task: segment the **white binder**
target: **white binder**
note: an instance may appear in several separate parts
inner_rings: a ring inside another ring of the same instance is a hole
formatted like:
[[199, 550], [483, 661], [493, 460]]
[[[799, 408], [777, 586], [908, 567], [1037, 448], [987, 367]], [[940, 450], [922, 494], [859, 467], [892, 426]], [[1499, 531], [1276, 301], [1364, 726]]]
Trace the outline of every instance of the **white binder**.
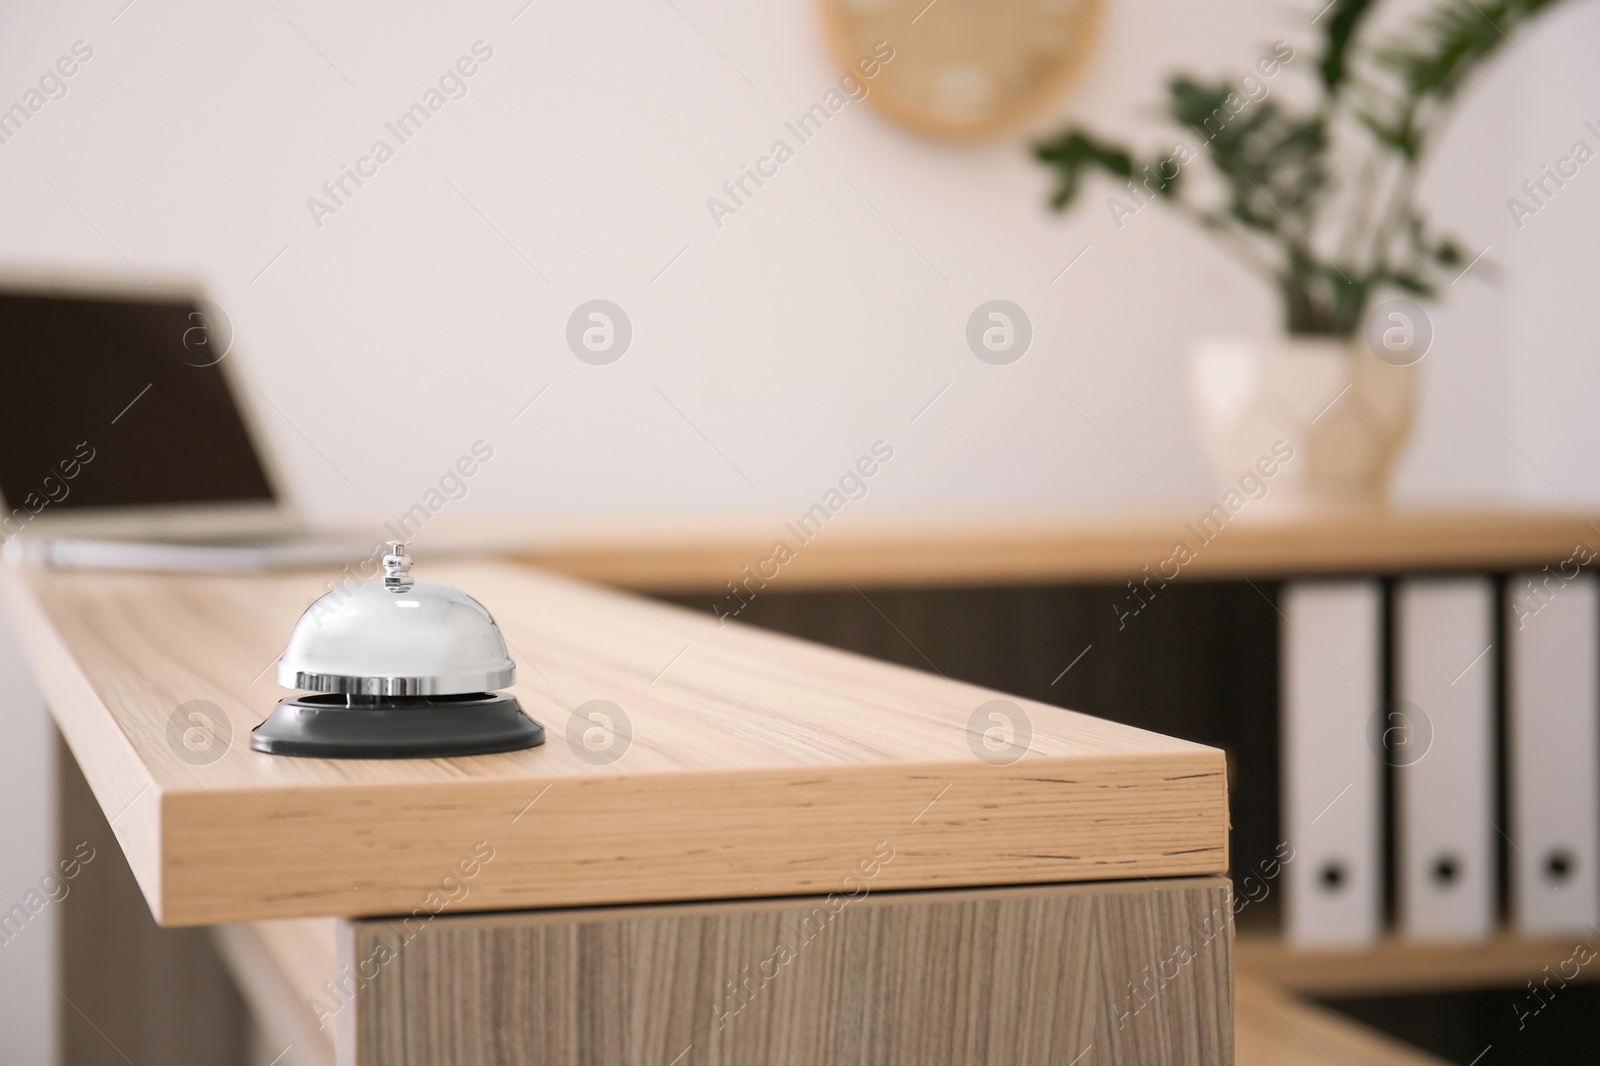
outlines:
[[1287, 583], [1281, 598], [1280, 665], [1282, 711], [1283, 833], [1294, 857], [1284, 865], [1286, 936], [1291, 943], [1306, 945], [1361, 945], [1377, 939], [1382, 921], [1381, 833], [1381, 763], [1371, 738], [1381, 699], [1382, 596], [1375, 580]]
[[1395, 768], [1397, 882], [1401, 931], [1417, 939], [1467, 940], [1488, 937], [1494, 929], [1498, 830], [1495, 825], [1493, 591], [1489, 578], [1408, 579], [1397, 585], [1395, 611], [1397, 705], [1390, 710], [1411, 747], [1389, 757]]
[[1566, 578], [1548, 573], [1513, 575], [1507, 589], [1508, 792], [1512, 849], [1508, 862], [1513, 919], [1519, 931], [1538, 935], [1589, 934], [1592, 924], [1600, 924], [1600, 724], [1600, 579], [1589, 573]]

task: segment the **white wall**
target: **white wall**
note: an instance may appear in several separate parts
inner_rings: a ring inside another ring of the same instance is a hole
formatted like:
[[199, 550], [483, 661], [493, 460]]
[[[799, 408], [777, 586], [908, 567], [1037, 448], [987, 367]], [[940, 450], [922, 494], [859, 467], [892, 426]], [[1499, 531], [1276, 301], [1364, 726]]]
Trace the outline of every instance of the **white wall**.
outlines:
[[[1512, 306], [1507, 362], [1515, 368], [1513, 424], [1517, 427], [1516, 443], [1527, 456], [1514, 464], [1519, 492], [1551, 498], [1593, 500], [1600, 471], [1600, 423], [1595, 416], [1596, 397], [1600, 397], [1600, 341], [1595, 307], [1600, 303], [1600, 158], [1595, 158], [1518, 229], [1504, 209], [1494, 235], [1497, 256], [1505, 249], [1506, 286]], [[1538, 177], [1541, 165], [1554, 165], [1580, 140], [1600, 153], [1600, 76], [1593, 52], [1600, 39], [1600, 3], [1579, 4], [1539, 27], [1522, 48], [1528, 58], [1515, 64], [1520, 90], [1507, 162], [1506, 196], [1519, 195], [1522, 182]]]
[[[1197, 497], [1207, 488], [1184, 398], [1180, 359], [1197, 333], [1273, 334], [1278, 312], [1269, 294], [1197, 235], [1151, 210], [1114, 229], [1100, 187], [1067, 219], [1046, 213], [1047, 175], [1026, 158], [1022, 135], [955, 148], [907, 135], [853, 104], [719, 231], [704, 203], [835, 78], [810, 2], [751, 8], [686, 1], [677, 5], [717, 50], [664, 0], [604, 6], [539, 1], [511, 23], [520, 1], [440, 11], [277, 4], [312, 43], [267, 4], [230, 7], [142, 0], [121, 14], [43, 7], [14, 15], [1, 43], [7, 100], [80, 37], [96, 48], [63, 100], [51, 103], [0, 154], [0, 193], [11, 206], [0, 261], [144, 270], [201, 271], [236, 324], [240, 359], [282, 416], [267, 413], [311, 511], [323, 517], [397, 510], [475, 438], [491, 440], [499, 457], [469, 506], [567, 515], [600, 511], [779, 514], [815, 497], [837, 469], [880, 436], [899, 449], [862, 520], [897, 509], [1159, 506]], [[1472, 274], [1442, 310], [1421, 436], [1401, 483], [1403, 497], [1492, 496], [1525, 488], [1515, 453], [1451, 387], [1452, 381], [1509, 437], [1555, 454], [1577, 419], [1524, 418], [1501, 291]], [[1151, 147], [1167, 139], [1149, 114], [1166, 71], [1240, 69], [1279, 35], [1306, 42], [1306, 13], [1277, 4], [1169, 5], [1114, 3], [1086, 82], [1057, 108], [1115, 131], [1139, 122]], [[1502, 197], [1549, 145], [1528, 143], [1539, 121], [1576, 125], [1512, 54], [1475, 94], [1431, 181], [1440, 215], [1474, 244], [1497, 242], [1509, 225]], [[496, 50], [468, 87], [318, 231], [305, 203], [478, 38]], [[967, 313], [994, 295], [1023, 304], [1036, 324], [1035, 350], [1009, 369], [978, 364], [961, 340]], [[562, 343], [567, 314], [597, 295], [619, 302], [635, 322], [634, 348], [612, 367], [582, 365]], [[1519, 295], [1519, 320], [1578, 331], [1576, 305], [1541, 291]], [[1546, 34], [1522, 49], [1542, 67], [1578, 72], [1576, 35]], [[1578, 227], [1551, 224], [1547, 249], [1516, 253], [1552, 261], [1584, 253]], [[1130, 466], [1048, 386], [1053, 381], [1128, 458]], [[1563, 494], [1600, 495], [1600, 479], [1577, 472]], [[1598, 195], [1587, 185], [1568, 194], [1574, 216]], [[953, 386], [913, 427], [909, 419], [948, 382]], [[547, 383], [551, 390], [513, 426], [509, 419]], [[1050, 281], [1087, 244], [1092, 250], [1054, 286]], [[1279, 80], [1310, 68], [1309, 50]]]
[[[0, 15], [0, 105], [20, 97], [37, 75], [81, 38], [95, 48], [64, 99], [50, 103], [0, 153], [0, 265], [200, 273], [236, 324], [239, 360], [279, 414], [265, 411], [295, 485], [322, 520], [397, 513], [479, 437], [497, 450], [461, 509], [524, 510], [558, 519], [779, 520], [809, 503], [876, 438], [897, 448], [853, 522], [897, 513], [1170, 507], [1208, 491], [1184, 392], [1182, 359], [1194, 336], [1221, 332], [1271, 340], [1277, 308], [1256, 282], [1205, 240], [1156, 210], [1117, 231], [1098, 188], [1066, 219], [1044, 210], [1048, 177], [1025, 154], [1023, 133], [965, 147], [925, 142], [853, 103], [720, 230], [704, 204], [836, 80], [812, 3], [200, 4], [192, 0], [13, 6]], [[1427, 184], [1440, 220], [1505, 272], [1497, 287], [1478, 269], [1451, 290], [1438, 313], [1418, 438], [1400, 476], [1400, 498], [1600, 501], [1591, 309], [1597, 275], [1600, 163], [1519, 233], [1503, 199], [1600, 117], [1596, 4], [1583, 3], [1519, 44], [1474, 91]], [[1152, 118], [1159, 84], [1177, 66], [1201, 73], [1239, 71], [1275, 38], [1306, 44], [1313, 4], [1110, 2], [1086, 80], [1035, 131], [1075, 115], [1151, 146], [1171, 139]], [[467, 93], [447, 106], [319, 231], [305, 205], [479, 39], [495, 49]], [[46, 868], [48, 838], [9, 825], [44, 813], [36, 706], [7, 698], [0, 777], [38, 801], [8, 807], [7, 863]], [[970, 310], [992, 297], [1019, 302], [1033, 318], [1034, 349], [1004, 369], [981, 364], [964, 347]], [[568, 313], [603, 296], [623, 305], [636, 339], [620, 362], [580, 363], [562, 340]], [[9, 991], [6, 1021], [41, 1018]], [[1278, 82], [1311, 67], [1308, 48]]]

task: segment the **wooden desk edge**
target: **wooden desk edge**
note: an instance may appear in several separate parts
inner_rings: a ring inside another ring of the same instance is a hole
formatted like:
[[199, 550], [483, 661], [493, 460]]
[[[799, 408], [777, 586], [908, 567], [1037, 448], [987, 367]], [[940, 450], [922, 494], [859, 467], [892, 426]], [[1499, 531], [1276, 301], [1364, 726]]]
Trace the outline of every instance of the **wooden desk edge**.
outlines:
[[[677, 829], [687, 841], [682, 851], [611, 840], [609, 856], [650, 852], [658, 887], [642, 893], [635, 882], [537, 890], [532, 852], [513, 850], [478, 887], [484, 909], [555, 906], [581, 899], [620, 904], [641, 898], [682, 899], [805, 894], [852, 864], [871, 843], [860, 805], [869, 797], [911, 817], [946, 785], [964, 781], [921, 830], [947, 823], [885, 881], [897, 888], [950, 887], [1014, 880], [1035, 883], [1126, 875], [1126, 856], [1147, 875], [1169, 877], [1221, 872], [1225, 865], [1226, 792], [1221, 752], [1178, 740], [1147, 738], [1161, 749], [1069, 754], [1033, 757], [1008, 767], [994, 767], [972, 758], [887, 762], [877, 769], [848, 763], [806, 763], [691, 775], [748, 799], [748, 810], [764, 809], [773, 785], [846, 789], [856, 803], [804, 803], [815, 839], [828, 845], [802, 865], [774, 860], [770, 835], [734, 818], [721, 841], [777, 871], [759, 884], [705, 856], [695, 833], [724, 831], [692, 820]], [[381, 818], [336, 866], [328, 862], [326, 833], [346, 832], [339, 815], [353, 802], [377, 803], [413, 782], [286, 782], [276, 803], [270, 785], [221, 791], [190, 787], [142, 757], [111, 708], [121, 697], [140, 700], [146, 752], [181, 770], [160, 744], [168, 710], [141, 695], [149, 679], [108, 637], [118, 631], [87, 601], [81, 611], [47, 573], [1, 574], [7, 606], [20, 618], [51, 709], [113, 828], [159, 923], [177, 925], [353, 913], [393, 913], [421, 905], [441, 874], [461, 857], [459, 846], [441, 850], [443, 840], [472, 842], [527, 805], [534, 776], [510, 774], [460, 782], [441, 777], [437, 788], [469, 788], [478, 799], [466, 812], [418, 798], [417, 809], [434, 833], [421, 835], [418, 823], [396, 827]], [[1072, 834], [1034, 820], [1015, 823], [1018, 837], [981, 833], [989, 815], [980, 798], [1098, 816], [1108, 798], [1134, 794], [1106, 791], [1106, 780], [1136, 777], [1148, 799], [1138, 829], [1113, 852], [1089, 823], [1074, 822]], [[641, 771], [586, 782], [618, 803], [676, 822], [697, 808], [671, 787], [676, 777]], [[594, 828], [553, 798], [540, 808], [542, 863], [560, 860], [581, 874]], [[250, 887], [251, 855], [294, 855], [305, 880], [294, 893], [263, 893]], [[289, 822], [283, 801], [321, 805]], [[76, 657], [91, 655], [102, 663], [94, 681]], [[1063, 855], [1050, 845], [1063, 838], [1082, 845]], [[1036, 770], [1074, 769], [1070, 783]], [[692, 617], [679, 609], [655, 604], [647, 610]], [[358, 882], [382, 887], [355, 900]], [[719, 875], [707, 882], [706, 862]]]
[[160, 900], [162, 891], [160, 863], [154, 861], [161, 832], [159, 790], [128, 737], [111, 720], [109, 729], [100, 697], [19, 571], [0, 563], [0, 609], [5, 609], [34, 668], [34, 675], [56, 723], [108, 821], [147, 900]]
[[[574, 577], [636, 590], [725, 595], [727, 583], [764, 589], [766, 580], [783, 589], [847, 588], [850, 583], [883, 587], [1119, 582], [1149, 571], [1204, 580], [1449, 570], [1505, 571], [1561, 563], [1582, 543], [1600, 553], [1600, 516], [1584, 512], [1541, 512], [1470, 510], [1368, 510], [1244, 516], [1213, 532], [1195, 527], [1201, 508], [1190, 514], [1090, 518], [1080, 522], [1022, 522], [984, 527], [945, 524], [823, 532], [799, 546], [786, 530], [692, 537], [672, 534], [648, 541], [596, 538], [547, 539], [541, 547], [501, 548], [503, 554]], [[793, 549], [792, 561], [772, 563], [774, 545], [781, 541]], [[1180, 563], [1173, 554], [1181, 542], [1193, 557]]]

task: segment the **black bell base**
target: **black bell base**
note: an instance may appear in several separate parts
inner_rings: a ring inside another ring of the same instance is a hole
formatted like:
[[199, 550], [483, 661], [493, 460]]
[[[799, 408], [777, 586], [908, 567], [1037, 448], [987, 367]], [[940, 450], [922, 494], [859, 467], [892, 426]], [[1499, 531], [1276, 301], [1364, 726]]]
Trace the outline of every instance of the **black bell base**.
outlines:
[[516, 751], [540, 745], [546, 740], [544, 728], [524, 714], [515, 698], [497, 692], [433, 697], [371, 697], [319, 694], [285, 698], [251, 734], [251, 748], [264, 753], [302, 757], [384, 759], [456, 757]]

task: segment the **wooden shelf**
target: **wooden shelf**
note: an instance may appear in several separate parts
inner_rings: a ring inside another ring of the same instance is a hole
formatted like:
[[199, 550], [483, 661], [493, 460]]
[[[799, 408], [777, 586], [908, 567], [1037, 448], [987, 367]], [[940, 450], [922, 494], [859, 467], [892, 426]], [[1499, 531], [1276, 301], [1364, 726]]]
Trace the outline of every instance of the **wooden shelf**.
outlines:
[[[1400, 994], [1517, 986], [1540, 976], [1547, 965], [1553, 973], [1583, 939], [1533, 939], [1504, 934], [1479, 944], [1418, 943], [1389, 936], [1370, 948], [1345, 950], [1295, 948], [1270, 935], [1241, 935], [1234, 946], [1237, 971], [1299, 993], [1323, 996]], [[1583, 967], [1574, 980], [1581, 982], [1600, 980], [1600, 967]]]
[[[451, 893], [457, 866], [487, 851], [454, 911], [828, 893], [882, 841], [895, 851], [873, 890], [1218, 875], [1226, 869], [1226, 795], [1222, 752], [1030, 701], [1011, 700], [1032, 726], [1025, 754], [1008, 766], [982, 760], [981, 706], [1001, 694], [742, 626], [503, 562], [418, 566], [418, 581], [449, 581], [480, 598], [500, 623], [519, 665], [518, 700], [547, 729], [548, 742], [530, 751], [459, 759], [333, 761], [266, 756], [248, 748], [248, 734], [282, 694], [266, 674], [297, 618], [322, 589], [319, 575], [188, 576], [4, 570], [0, 588], [57, 721], [160, 923], [193, 924], [299, 917], [407, 914]], [[233, 738], [217, 761], [197, 766], [172, 730], [181, 705], [208, 699], [224, 714]], [[631, 721], [632, 740], [611, 763], [587, 757], [575, 708], [596, 698], [614, 701]]]
[[1234, 1006], [1236, 1066], [1326, 1066], [1334, 1062], [1342, 1066], [1447, 1066], [1445, 1061], [1414, 1048], [1333, 1011], [1311, 1004], [1290, 992], [1240, 970], [1236, 973]]
[[[545, 568], [612, 585], [642, 590], [727, 592], [727, 583], [759, 589], [763, 578], [784, 589], [846, 587], [848, 583], [877, 586], [1122, 582], [1149, 568], [1154, 573], [1204, 579], [1451, 570], [1495, 571], [1560, 563], [1581, 543], [1600, 553], [1600, 514], [1501, 510], [1363, 510], [1281, 513], [1249, 511], [1202, 530], [1198, 506], [1192, 513], [1090, 516], [1070, 521], [906, 522], [874, 526], [829, 525], [805, 543], [782, 523], [736, 530], [658, 530], [646, 535], [540, 530], [518, 523], [478, 534]], [[773, 561], [778, 541], [794, 553], [782, 566]], [[1175, 550], [1181, 543], [1193, 557], [1179, 567]]]

